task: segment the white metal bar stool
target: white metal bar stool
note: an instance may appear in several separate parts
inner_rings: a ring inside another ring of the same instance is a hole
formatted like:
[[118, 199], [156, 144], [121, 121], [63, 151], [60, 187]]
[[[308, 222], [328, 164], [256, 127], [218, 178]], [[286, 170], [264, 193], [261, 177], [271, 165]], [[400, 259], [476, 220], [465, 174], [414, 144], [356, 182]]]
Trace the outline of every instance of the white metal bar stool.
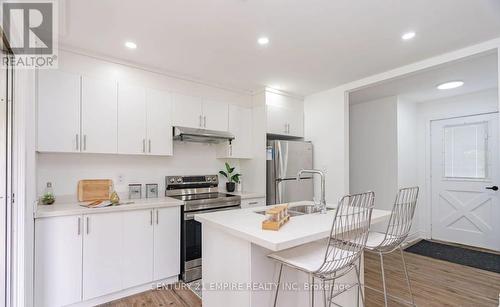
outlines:
[[[384, 301], [386, 307], [388, 303], [387, 297], [389, 296], [397, 301], [415, 306], [411, 285], [403, 252], [402, 245], [407, 237], [411, 227], [417, 202], [419, 187], [412, 187], [410, 188], [404, 188], [400, 189], [397, 195], [388, 224], [387, 229], [385, 233], [374, 232], [370, 232], [368, 238], [366, 246], [367, 249], [378, 253], [380, 257], [383, 287]], [[405, 276], [411, 300], [411, 303], [404, 300], [398, 297], [388, 294], [386, 285], [383, 260], [383, 255], [394, 252], [397, 248], [400, 250]], [[382, 293], [380, 290], [368, 287], [373, 290]]]
[[[328, 240], [322, 240], [268, 255], [272, 259], [280, 262], [280, 267], [278, 279], [278, 284], [275, 295], [274, 304], [276, 307], [279, 290], [283, 265], [308, 273], [311, 284], [310, 300], [311, 306], [314, 306], [314, 286], [315, 278], [320, 279], [322, 284], [324, 306], [339, 305], [331, 301], [338, 295], [356, 286], [358, 287], [357, 300], [358, 305], [360, 294], [364, 305], [364, 297], [361, 287], [359, 267], [362, 253], [367, 241], [373, 208], [374, 196], [373, 191], [360, 194], [343, 196], [336, 209], [330, 234]], [[335, 280], [350, 272], [354, 268], [358, 282], [334, 293]], [[329, 297], [327, 297], [327, 286], [329, 290]]]

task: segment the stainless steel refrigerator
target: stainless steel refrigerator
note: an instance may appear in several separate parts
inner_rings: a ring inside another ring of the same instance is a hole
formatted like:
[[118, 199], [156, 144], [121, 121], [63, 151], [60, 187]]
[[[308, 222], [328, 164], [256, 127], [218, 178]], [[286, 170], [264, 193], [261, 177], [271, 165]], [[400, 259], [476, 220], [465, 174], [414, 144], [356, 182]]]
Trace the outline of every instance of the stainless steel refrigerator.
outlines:
[[268, 140], [267, 145], [267, 205], [306, 200], [313, 200], [313, 178], [305, 176], [303, 180], [296, 181], [297, 172], [302, 169], [312, 169], [313, 153], [312, 143], [308, 142], [298, 141]]

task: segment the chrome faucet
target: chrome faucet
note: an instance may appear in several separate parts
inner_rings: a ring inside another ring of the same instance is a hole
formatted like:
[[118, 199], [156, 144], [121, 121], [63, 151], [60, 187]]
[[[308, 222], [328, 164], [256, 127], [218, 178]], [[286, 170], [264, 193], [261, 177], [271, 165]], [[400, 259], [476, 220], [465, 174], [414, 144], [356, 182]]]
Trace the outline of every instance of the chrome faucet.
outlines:
[[321, 211], [322, 215], [326, 213], [326, 208], [325, 187], [325, 177], [324, 173], [320, 170], [310, 169], [301, 169], [297, 174], [297, 180], [302, 180], [301, 176], [303, 173], [316, 174], [320, 175], [321, 179], [321, 196], [320, 203], [316, 205], [316, 202], [314, 202], [316, 210]]

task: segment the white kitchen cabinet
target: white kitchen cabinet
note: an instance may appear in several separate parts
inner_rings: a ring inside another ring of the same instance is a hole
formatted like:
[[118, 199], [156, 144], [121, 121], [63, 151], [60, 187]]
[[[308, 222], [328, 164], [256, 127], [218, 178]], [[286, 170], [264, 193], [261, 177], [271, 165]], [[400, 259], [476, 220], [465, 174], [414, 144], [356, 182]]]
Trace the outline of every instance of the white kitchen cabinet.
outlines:
[[260, 198], [241, 199], [241, 208], [246, 208], [259, 207], [266, 206], [266, 198], [264, 197]]
[[127, 255], [122, 255], [123, 229], [123, 221], [121, 213], [103, 213], [99, 214], [92, 214], [84, 216], [85, 227], [83, 243], [83, 299], [86, 300], [114, 292], [118, 291], [122, 289], [122, 257]]
[[217, 158], [226, 158], [249, 159], [253, 157], [252, 150], [253, 146], [252, 135], [252, 111], [251, 109], [233, 105], [229, 105], [228, 126], [228, 131], [233, 134], [235, 137], [230, 146], [228, 142], [221, 143], [217, 147]]
[[178, 126], [196, 128], [201, 128], [203, 123], [202, 112], [202, 100], [200, 97], [196, 97], [180, 94], [173, 94], [173, 125]]
[[70, 216], [43, 218], [35, 220], [35, 251], [34, 264], [35, 268], [34, 277], [34, 296], [35, 306], [45, 306], [49, 307], [56, 306], [63, 306], [79, 302], [82, 298], [82, 216]]
[[297, 99], [287, 96], [271, 92], [266, 92], [266, 102], [267, 124], [267, 132], [271, 134], [284, 135], [298, 137], [303, 137], [304, 132], [303, 129], [303, 102]]
[[101, 153], [117, 153], [117, 85], [116, 81], [102, 80], [86, 77], [82, 77], [81, 127], [82, 137], [82, 152]]
[[172, 144], [172, 96], [170, 93], [151, 89], [147, 89], [146, 92], [147, 133], [146, 131], [147, 139], [147, 153], [153, 155], [173, 155]]
[[42, 69], [38, 71], [37, 80], [37, 150], [47, 152], [80, 152], [80, 84], [81, 80], [79, 75], [64, 72], [57, 70]]
[[203, 124], [203, 128], [210, 130], [227, 131], [228, 129], [228, 104], [220, 102], [205, 100], [203, 103], [202, 108]]
[[153, 277], [153, 209], [148, 210], [140, 210], [123, 212], [123, 247], [121, 259], [122, 275], [122, 288], [125, 289], [152, 281]]
[[154, 280], [157, 280], [178, 275], [180, 272], [180, 207], [174, 207], [172, 208], [158, 208], [155, 210], [154, 223], [155, 224], [154, 231]]
[[146, 131], [146, 124], [147, 120], [146, 115], [146, 92], [143, 87], [128, 85], [120, 83], [118, 86], [118, 153], [129, 154], [141, 154], [146, 153], [147, 148]]

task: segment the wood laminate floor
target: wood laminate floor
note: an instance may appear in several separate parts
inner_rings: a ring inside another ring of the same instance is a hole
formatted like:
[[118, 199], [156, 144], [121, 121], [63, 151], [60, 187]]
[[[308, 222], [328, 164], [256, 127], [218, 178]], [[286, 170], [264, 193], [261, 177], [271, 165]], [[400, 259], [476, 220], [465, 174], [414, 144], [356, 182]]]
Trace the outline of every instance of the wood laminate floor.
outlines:
[[[498, 298], [500, 291], [500, 274], [486, 271], [405, 252], [405, 257], [408, 267], [417, 306], [499, 306]], [[202, 306], [200, 298], [185, 287], [172, 287], [172, 289], [152, 290], [108, 303], [102, 306], [110, 307], [147, 306], [192, 307], [198, 307]], [[408, 299], [407, 290], [399, 252], [384, 256], [384, 263], [389, 293], [404, 298]], [[379, 254], [365, 252], [365, 281], [367, 285], [382, 290]], [[366, 303], [367, 307], [383, 306], [383, 295], [366, 288]], [[388, 306], [406, 306], [391, 300]]]

